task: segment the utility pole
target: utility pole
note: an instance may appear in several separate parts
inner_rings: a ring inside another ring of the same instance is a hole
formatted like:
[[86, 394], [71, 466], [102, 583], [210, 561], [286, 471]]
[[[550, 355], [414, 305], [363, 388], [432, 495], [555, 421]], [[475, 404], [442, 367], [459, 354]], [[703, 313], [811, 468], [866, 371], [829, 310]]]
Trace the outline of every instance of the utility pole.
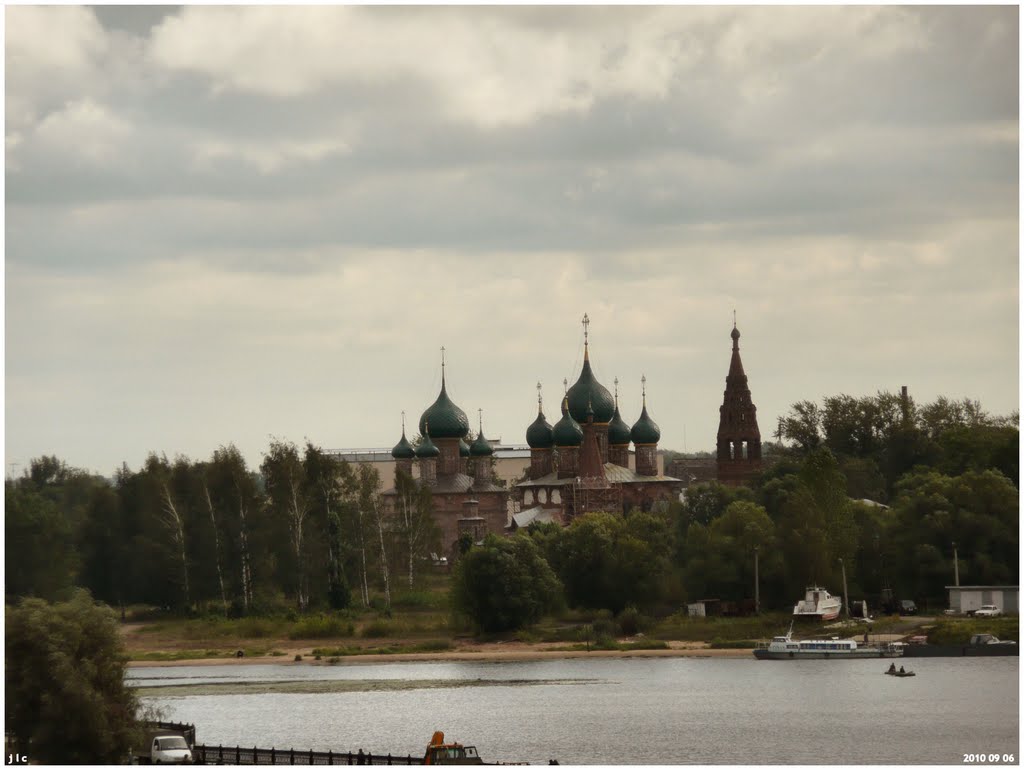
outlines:
[[759, 555], [759, 547], [755, 545], [754, 548], [755, 588], [755, 612], [758, 616], [760, 613], [759, 586], [759, 563], [758, 559]]
[[850, 618], [850, 613], [847, 587], [847, 583], [844, 560], [841, 558], [839, 559], [842, 571], [844, 605], [846, 612], [847, 618]]
[[954, 572], [954, 582], [956, 587], [960, 587], [958, 564], [957, 550], [955, 540], [952, 543], [953, 550]]

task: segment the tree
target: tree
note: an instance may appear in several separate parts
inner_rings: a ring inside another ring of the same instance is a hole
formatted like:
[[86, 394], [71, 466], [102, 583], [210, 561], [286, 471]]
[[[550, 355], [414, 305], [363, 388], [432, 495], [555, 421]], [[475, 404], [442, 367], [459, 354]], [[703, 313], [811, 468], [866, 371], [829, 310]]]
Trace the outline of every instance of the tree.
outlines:
[[299, 608], [304, 610], [309, 604], [309, 592], [304, 554], [306, 539], [306, 526], [311, 507], [307, 494], [306, 474], [295, 443], [281, 441], [274, 439], [261, 465], [261, 469], [266, 485], [269, 509], [275, 517], [286, 522], [292, 559], [293, 579], [291, 586]]
[[798, 402], [791, 407], [792, 413], [782, 419], [781, 428], [782, 435], [785, 439], [796, 442], [804, 451], [809, 451], [818, 447], [821, 442], [821, 412], [815, 403], [806, 400]]
[[554, 567], [565, 588], [568, 601], [574, 606], [609, 609], [617, 614], [630, 605], [638, 607], [649, 606], [661, 597], [665, 580], [670, 570], [669, 557], [674, 546], [672, 529], [665, 518], [651, 513], [633, 512], [627, 517], [606, 513], [592, 513], [576, 518], [568, 528], [562, 530], [555, 548]]
[[736, 501], [730, 505], [724, 514], [713, 521], [708, 527], [698, 524], [693, 524], [694, 532], [687, 540], [686, 587], [693, 596], [713, 596], [730, 600], [748, 599], [754, 595], [754, 555], [756, 547], [759, 557], [759, 577], [764, 583], [775, 584], [782, 573], [782, 557], [776, 542], [776, 527], [762, 506], [744, 501]]
[[1019, 492], [1000, 472], [989, 470], [984, 472], [970, 471], [957, 477], [945, 476], [934, 471], [909, 474], [898, 484], [890, 535], [894, 553], [912, 555], [894, 561], [899, 586], [922, 597], [940, 598], [942, 586], [948, 584], [953, 573], [952, 541], [958, 545], [961, 578], [975, 584], [1013, 584], [1019, 581]]
[[190, 588], [189, 541], [186, 517], [189, 512], [187, 508], [187, 499], [181, 489], [180, 483], [188, 474], [190, 465], [187, 459], [178, 457], [173, 467], [168, 462], [166, 458], [150, 454], [146, 462], [144, 470], [156, 488], [158, 517], [170, 539], [175, 553], [180, 559], [184, 606], [189, 607], [192, 603], [192, 596]]
[[537, 547], [527, 536], [518, 534], [508, 538], [501, 538], [489, 533], [481, 545], [470, 549], [458, 562], [453, 579], [452, 600], [456, 610], [468, 616], [482, 632], [499, 632], [517, 629], [533, 623], [560, 605], [561, 585]]
[[29, 486], [7, 481], [5, 485], [5, 528], [6, 574], [5, 591], [8, 596], [34, 596], [53, 600], [71, 587], [78, 562], [71, 525], [56, 504]]
[[34, 598], [6, 609], [5, 646], [5, 730], [14, 737], [19, 752], [27, 754], [31, 762], [42, 764], [124, 764], [131, 748], [141, 746], [136, 719], [138, 704], [134, 691], [125, 684], [125, 660], [114, 612], [93, 602], [86, 591], [78, 591], [69, 602], [52, 605]]
[[[414, 567], [417, 561], [428, 554], [431, 548], [436, 548], [440, 538], [440, 532], [433, 516], [433, 498], [429, 487], [420, 484], [406, 473], [399, 471], [396, 475], [396, 523], [397, 531], [407, 557], [408, 583], [410, 589], [414, 584]], [[477, 458], [478, 462], [485, 458]]]
[[257, 553], [262, 540], [267, 540], [267, 522], [261, 519], [262, 502], [255, 475], [248, 468], [245, 459], [233, 444], [217, 448], [204, 469], [204, 484], [218, 513], [216, 518], [223, 535], [223, 549], [229, 588], [230, 604], [240, 613], [248, 612], [254, 602], [257, 586], [269, 578], [269, 570], [264, 570], [262, 574], [254, 568], [254, 539]]
[[349, 464], [326, 453], [318, 447], [307, 441], [303, 463], [314, 517], [322, 531], [326, 534], [325, 543], [328, 549], [325, 554], [328, 604], [334, 609], [341, 609], [349, 606], [351, 600], [349, 587], [344, 567], [342, 526], [338, 511], [342, 500], [355, 486], [356, 480]]

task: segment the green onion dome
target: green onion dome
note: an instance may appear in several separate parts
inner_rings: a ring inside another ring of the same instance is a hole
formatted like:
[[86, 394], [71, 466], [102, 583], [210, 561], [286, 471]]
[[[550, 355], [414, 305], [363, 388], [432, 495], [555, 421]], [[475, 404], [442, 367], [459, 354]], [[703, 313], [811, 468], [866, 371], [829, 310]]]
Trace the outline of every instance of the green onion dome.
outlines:
[[612, 419], [609, 425], [608, 436], [608, 441], [609, 445], [628, 445], [631, 439], [631, 432], [630, 427], [621, 417], [618, 406], [616, 404]]
[[463, 439], [459, 439], [459, 453], [460, 457], [469, 457], [471, 453], [471, 448]]
[[477, 438], [469, 448], [471, 456], [476, 457], [490, 456], [493, 455], [493, 449], [484, 436], [481, 430]]
[[419, 422], [419, 429], [422, 435], [427, 435], [427, 427], [429, 423], [429, 438], [464, 438], [469, 432], [469, 424], [466, 414], [450, 400], [446, 391], [445, 379], [442, 371], [442, 385], [440, 393], [436, 400], [422, 415]]
[[568, 407], [568, 398], [563, 400], [563, 416], [555, 425], [552, 430], [552, 436], [555, 447], [577, 447], [581, 445], [583, 440], [583, 433], [582, 429], [578, 423], [572, 416]]
[[526, 434], [526, 440], [531, 449], [550, 449], [553, 445], [552, 427], [547, 421], [542, 411], [538, 409], [538, 415], [534, 422], [528, 427]]
[[401, 439], [392, 450], [391, 454], [394, 459], [410, 459], [414, 458], [416, 454], [414, 449], [407, 439], [403, 428]]
[[640, 418], [633, 426], [630, 433], [630, 437], [635, 445], [652, 445], [657, 444], [660, 439], [660, 430], [657, 424], [652, 420], [648, 414], [645, 402], [643, 408]]
[[430, 436], [425, 431], [423, 434], [423, 441], [415, 451], [416, 456], [421, 459], [436, 458], [440, 455], [440, 451], [436, 445], [431, 440]]
[[598, 382], [592, 371], [589, 359], [589, 351], [586, 349], [582, 372], [576, 383], [568, 389], [567, 393], [569, 412], [577, 423], [586, 422], [588, 407], [593, 409], [595, 423], [608, 424], [613, 416], [615, 405], [612, 395], [605, 387]]

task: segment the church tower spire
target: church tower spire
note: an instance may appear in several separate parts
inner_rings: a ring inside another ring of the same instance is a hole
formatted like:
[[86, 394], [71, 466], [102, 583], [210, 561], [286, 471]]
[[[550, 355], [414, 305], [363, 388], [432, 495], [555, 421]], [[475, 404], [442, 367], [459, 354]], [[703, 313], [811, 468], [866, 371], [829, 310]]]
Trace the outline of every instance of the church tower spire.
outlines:
[[761, 440], [756, 418], [756, 408], [752, 401], [747, 377], [744, 371], [738, 344], [741, 335], [736, 325], [734, 310], [734, 326], [731, 332], [732, 350], [723, 401], [720, 411], [720, 422], [717, 437], [717, 476], [720, 483], [732, 485], [742, 485], [761, 469]]

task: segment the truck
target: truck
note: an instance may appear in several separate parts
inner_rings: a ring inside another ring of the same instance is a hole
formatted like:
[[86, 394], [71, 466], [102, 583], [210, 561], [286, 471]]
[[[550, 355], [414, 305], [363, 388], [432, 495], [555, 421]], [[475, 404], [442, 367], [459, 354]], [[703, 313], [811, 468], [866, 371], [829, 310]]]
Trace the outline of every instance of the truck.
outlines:
[[139, 764], [191, 764], [193, 760], [192, 752], [184, 736], [180, 733], [169, 730], [160, 729], [148, 731], [147, 742], [138, 757]]

